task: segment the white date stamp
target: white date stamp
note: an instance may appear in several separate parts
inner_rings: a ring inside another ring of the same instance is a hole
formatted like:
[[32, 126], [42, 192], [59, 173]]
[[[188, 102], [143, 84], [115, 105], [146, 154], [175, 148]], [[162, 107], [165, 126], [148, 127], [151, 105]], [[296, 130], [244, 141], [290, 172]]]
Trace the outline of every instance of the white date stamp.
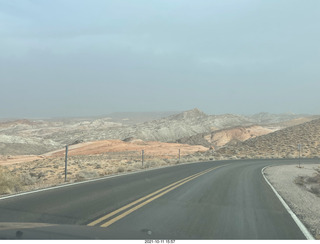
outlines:
[[175, 242], [175, 240], [161, 240], [163, 239], [159, 240], [161, 239], [158, 240], [154, 239], [156, 240], [149, 239], [147, 240], [145, 240], [145, 244], [174, 244]]

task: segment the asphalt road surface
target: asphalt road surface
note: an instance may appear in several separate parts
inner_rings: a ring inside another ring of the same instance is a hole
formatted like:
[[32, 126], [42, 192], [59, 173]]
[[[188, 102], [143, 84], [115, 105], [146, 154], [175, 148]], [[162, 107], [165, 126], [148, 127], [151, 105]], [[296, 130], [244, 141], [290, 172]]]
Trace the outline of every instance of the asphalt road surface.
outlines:
[[[0, 199], [0, 239], [12, 238], [31, 239], [150, 239], [174, 240], [188, 239], [306, 239], [303, 234], [264, 179], [260, 170], [267, 165], [280, 164], [295, 164], [297, 160], [240, 160], [238, 161], [220, 161], [188, 164], [108, 178], [102, 180], [74, 185], [8, 198]], [[312, 160], [305, 160], [304, 163], [312, 163]], [[23, 224], [25, 223], [47, 223], [45, 224]]]

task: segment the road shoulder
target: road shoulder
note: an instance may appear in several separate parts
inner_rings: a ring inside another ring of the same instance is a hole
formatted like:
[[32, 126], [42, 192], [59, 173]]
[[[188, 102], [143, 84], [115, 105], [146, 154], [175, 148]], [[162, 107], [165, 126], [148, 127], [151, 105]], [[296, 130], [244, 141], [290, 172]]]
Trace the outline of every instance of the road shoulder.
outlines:
[[267, 179], [287, 204], [294, 213], [307, 228], [311, 234], [316, 238], [314, 239], [320, 239], [320, 197], [313, 193], [308, 190], [307, 187], [301, 184], [297, 184], [297, 180], [300, 177], [312, 177], [318, 172], [314, 169], [320, 169], [320, 164], [303, 164], [300, 169], [297, 164], [293, 165], [289, 165], [273, 166], [268, 167], [263, 170], [264, 174]]

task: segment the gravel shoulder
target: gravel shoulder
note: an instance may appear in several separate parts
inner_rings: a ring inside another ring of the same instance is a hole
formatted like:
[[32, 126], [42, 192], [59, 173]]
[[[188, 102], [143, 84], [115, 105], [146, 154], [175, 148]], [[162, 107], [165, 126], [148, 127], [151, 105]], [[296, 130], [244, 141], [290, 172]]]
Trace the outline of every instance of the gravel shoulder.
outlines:
[[[300, 169], [297, 165], [290, 165], [272, 166], [265, 169], [264, 172], [265, 175], [269, 181], [289, 206], [292, 210], [308, 229], [313, 236], [317, 239], [320, 239], [320, 197], [310, 190], [310, 185], [308, 185], [309, 180], [307, 179], [314, 178], [320, 171], [320, 164], [302, 164]], [[305, 179], [302, 183], [301, 179]]]

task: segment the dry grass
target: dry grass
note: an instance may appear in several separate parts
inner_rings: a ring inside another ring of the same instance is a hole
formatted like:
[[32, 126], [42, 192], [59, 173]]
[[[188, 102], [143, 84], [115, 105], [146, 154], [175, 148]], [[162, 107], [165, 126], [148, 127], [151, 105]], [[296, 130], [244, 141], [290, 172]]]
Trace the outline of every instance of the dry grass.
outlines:
[[0, 194], [9, 194], [22, 190], [22, 183], [20, 179], [20, 178], [13, 174], [8, 170], [2, 167], [0, 167]]
[[[101, 177], [108, 175], [129, 172], [171, 164], [175, 164], [179, 153], [181, 157], [187, 158], [189, 154], [199, 151], [204, 151], [208, 149], [202, 146], [193, 146], [174, 143], [151, 142], [147, 142], [140, 140], [123, 141], [119, 140], [104, 140], [77, 144], [69, 146], [68, 160], [67, 181], [72, 182]], [[61, 149], [41, 156], [6, 156], [0, 157], [0, 165], [5, 166], [7, 170], [18, 177], [22, 180], [22, 185], [31, 189], [34, 187], [39, 187], [64, 183], [65, 179], [65, 160], [64, 156], [65, 150]], [[142, 150], [144, 150], [144, 163], [142, 166]], [[9, 193], [8, 190], [3, 192]], [[14, 189], [9, 191], [14, 192]]]
[[[185, 155], [178, 159], [177, 155], [163, 155], [162, 157], [145, 154], [143, 165], [140, 153], [134, 152], [111, 152], [103, 154], [68, 156], [67, 178], [67, 182], [77, 182], [102, 177], [109, 175], [118, 174], [172, 165], [203, 160], [210, 160], [206, 157], [198, 157], [202, 154]], [[16, 192], [37, 189], [61, 184], [65, 182], [65, 157], [47, 157], [28, 162], [3, 166], [0, 172], [1, 179], [0, 194], [12, 194]]]

